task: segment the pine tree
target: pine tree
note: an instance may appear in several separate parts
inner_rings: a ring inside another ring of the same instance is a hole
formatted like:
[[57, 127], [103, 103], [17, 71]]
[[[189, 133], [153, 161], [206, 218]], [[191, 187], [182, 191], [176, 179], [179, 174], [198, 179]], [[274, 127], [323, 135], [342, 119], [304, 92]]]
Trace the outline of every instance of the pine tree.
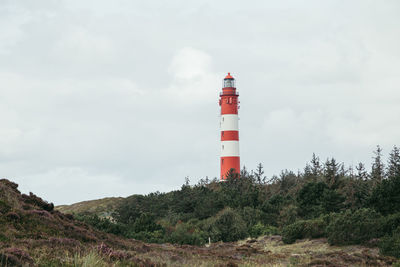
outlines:
[[396, 176], [396, 175], [400, 175], [400, 151], [398, 147], [396, 146], [394, 146], [393, 150], [390, 152], [389, 157], [387, 169], [387, 176], [389, 179]]
[[368, 173], [365, 168], [365, 165], [364, 164], [360, 162], [356, 167], [357, 172], [356, 177], [359, 180], [365, 181], [368, 180], [369, 176], [368, 178]]
[[333, 189], [336, 189], [339, 185], [340, 174], [345, 175], [343, 174], [344, 170], [343, 164], [338, 164], [334, 158], [330, 159], [332, 160], [327, 159], [327, 160], [324, 167], [324, 176], [329, 187]]
[[316, 177], [320, 175], [321, 175], [322, 171], [322, 167], [321, 166], [319, 157], [316, 156], [315, 153], [313, 153], [311, 161], [311, 172], [315, 178]]
[[264, 180], [265, 182], [265, 176], [263, 176], [264, 174], [263, 166], [260, 162], [257, 166], [256, 173], [255, 171], [254, 175], [258, 184], [261, 184]]
[[372, 182], [373, 180], [374, 185], [378, 184], [383, 180], [384, 176], [384, 165], [382, 161], [382, 150], [378, 144], [376, 151], [374, 151], [374, 155], [375, 155], [373, 158], [374, 161], [372, 165], [371, 176]]

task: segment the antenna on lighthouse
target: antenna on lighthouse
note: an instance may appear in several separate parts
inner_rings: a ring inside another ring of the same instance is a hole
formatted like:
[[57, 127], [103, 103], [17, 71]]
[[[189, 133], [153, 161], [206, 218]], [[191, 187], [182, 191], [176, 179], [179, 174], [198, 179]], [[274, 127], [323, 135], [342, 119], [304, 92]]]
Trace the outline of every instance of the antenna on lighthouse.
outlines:
[[223, 86], [222, 91], [220, 94], [220, 98], [219, 103], [221, 107], [221, 148], [220, 169], [221, 167], [220, 178], [222, 181], [227, 179], [227, 174], [232, 170], [237, 173], [240, 173], [239, 139], [238, 114], [238, 103], [239, 105], [238, 97], [239, 95], [236, 90], [235, 84], [235, 80], [232, 75], [228, 72], [227, 76], [223, 80]]

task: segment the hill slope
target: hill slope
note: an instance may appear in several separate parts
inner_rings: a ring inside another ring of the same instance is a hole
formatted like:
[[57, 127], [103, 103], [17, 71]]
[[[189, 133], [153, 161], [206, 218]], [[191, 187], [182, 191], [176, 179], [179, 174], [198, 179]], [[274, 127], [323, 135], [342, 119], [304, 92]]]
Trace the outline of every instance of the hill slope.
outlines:
[[79, 214], [86, 213], [95, 214], [100, 217], [109, 217], [112, 213], [118, 206], [124, 198], [120, 197], [109, 197], [107, 198], [99, 199], [80, 202], [69, 205], [64, 205], [56, 206], [55, 209], [63, 213], [75, 214]]
[[28, 195], [21, 194], [18, 190], [18, 185], [2, 178], [0, 184], [0, 266], [141, 266], [269, 266], [285, 266], [289, 265], [318, 266], [390, 266], [395, 259], [379, 256], [377, 249], [367, 248], [359, 246], [334, 247], [328, 245], [324, 239], [308, 241], [304, 240], [291, 245], [283, 245], [279, 236], [264, 237], [231, 243], [215, 243], [208, 247], [200, 247], [185, 245], [157, 244], [147, 244], [131, 239], [126, 239], [98, 231], [76, 220], [70, 215], [66, 215], [53, 209], [53, 205], [32, 194]]

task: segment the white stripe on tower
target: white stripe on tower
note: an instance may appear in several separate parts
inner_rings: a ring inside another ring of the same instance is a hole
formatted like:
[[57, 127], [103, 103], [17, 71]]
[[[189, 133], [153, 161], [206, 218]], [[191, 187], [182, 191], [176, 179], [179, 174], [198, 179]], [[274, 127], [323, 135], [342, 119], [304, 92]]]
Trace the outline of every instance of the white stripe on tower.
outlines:
[[239, 131], [238, 122], [238, 115], [236, 114], [226, 114], [221, 116], [221, 131]]
[[221, 157], [239, 157], [239, 141], [222, 141], [221, 144]]

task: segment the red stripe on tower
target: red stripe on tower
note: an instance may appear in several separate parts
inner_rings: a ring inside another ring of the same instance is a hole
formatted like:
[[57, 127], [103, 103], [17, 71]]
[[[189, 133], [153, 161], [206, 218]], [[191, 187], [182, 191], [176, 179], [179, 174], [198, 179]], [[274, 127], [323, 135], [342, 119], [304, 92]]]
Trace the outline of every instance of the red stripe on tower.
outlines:
[[221, 127], [221, 148], [220, 171], [220, 180], [226, 180], [228, 172], [232, 169], [237, 173], [240, 173], [239, 139], [238, 114], [239, 103], [238, 98], [239, 94], [237, 93], [235, 85], [235, 79], [229, 74], [224, 78], [222, 92], [220, 95], [219, 105], [221, 106], [221, 119], [220, 123]]

